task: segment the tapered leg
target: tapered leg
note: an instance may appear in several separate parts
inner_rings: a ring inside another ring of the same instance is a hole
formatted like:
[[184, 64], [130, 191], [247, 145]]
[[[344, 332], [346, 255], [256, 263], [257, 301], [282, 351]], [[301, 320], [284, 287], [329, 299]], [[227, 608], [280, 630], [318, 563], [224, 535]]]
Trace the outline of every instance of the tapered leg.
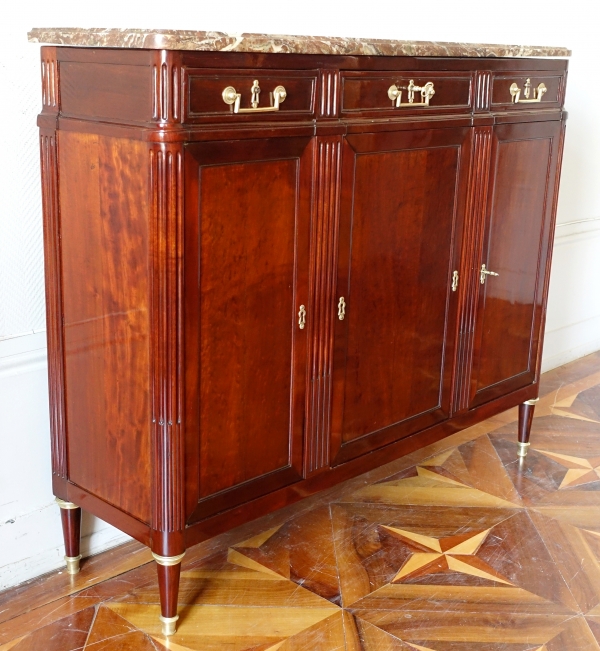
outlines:
[[161, 606], [161, 614], [160, 619], [162, 623], [162, 631], [163, 635], [168, 636], [173, 635], [176, 630], [176, 623], [178, 619], [177, 610], [181, 564], [184, 554], [171, 557], [165, 557], [152, 553], [157, 563], [158, 580]]
[[530, 444], [529, 441], [536, 402], [538, 402], [539, 398], [529, 400], [519, 405], [518, 439], [518, 457], [526, 457], [528, 450]]
[[56, 498], [61, 511], [61, 517], [65, 549], [65, 559], [67, 567], [67, 573], [74, 575], [80, 571], [80, 558], [81, 560], [80, 547], [81, 509], [72, 503]]

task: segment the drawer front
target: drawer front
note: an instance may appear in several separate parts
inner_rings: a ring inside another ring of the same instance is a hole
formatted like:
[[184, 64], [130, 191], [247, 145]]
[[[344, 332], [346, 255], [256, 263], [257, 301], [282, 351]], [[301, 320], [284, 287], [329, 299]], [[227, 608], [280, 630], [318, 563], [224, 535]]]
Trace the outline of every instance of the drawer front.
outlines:
[[492, 82], [492, 110], [513, 110], [520, 109], [533, 110], [537, 108], [561, 108], [564, 98], [565, 76], [561, 74], [552, 74], [536, 71], [526, 72], [520, 71], [516, 73], [505, 73], [494, 75]]
[[[467, 112], [471, 109], [473, 79], [469, 73], [431, 73], [420, 71], [416, 72], [404, 71], [396, 73], [384, 72], [380, 73], [374, 72], [365, 73], [348, 71], [342, 74], [342, 96], [341, 109], [343, 115], [371, 115], [380, 114], [401, 115], [408, 112]], [[433, 92], [428, 99], [423, 95], [428, 93], [430, 88]], [[414, 89], [410, 98], [411, 82]]]
[[[317, 71], [262, 70], [258, 69], [227, 71], [229, 70], [186, 69], [184, 83], [186, 95], [186, 112], [184, 118], [186, 122], [199, 122], [228, 120], [237, 122], [261, 120], [268, 121], [286, 119], [313, 118], [315, 110], [315, 102]], [[285, 98], [279, 93], [280, 101], [277, 110], [274, 95], [279, 88], [284, 88]], [[227, 88], [229, 92], [228, 103], [224, 98], [224, 92]], [[252, 103], [254, 99], [257, 110], [253, 110]]]

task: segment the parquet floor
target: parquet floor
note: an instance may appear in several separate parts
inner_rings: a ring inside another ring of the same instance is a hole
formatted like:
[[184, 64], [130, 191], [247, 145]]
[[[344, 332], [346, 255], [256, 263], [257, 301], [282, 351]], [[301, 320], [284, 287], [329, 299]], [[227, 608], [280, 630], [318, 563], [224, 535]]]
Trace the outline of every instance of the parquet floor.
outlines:
[[191, 549], [184, 562], [180, 594], [180, 619], [178, 633], [167, 641], [160, 634], [157, 584], [149, 553], [135, 542], [87, 560], [76, 577], [55, 573], [0, 595], [0, 651], [165, 651], [362, 651], [600, 651], [600, 352], [544, 375], [533, 427], [530, 455], [521, 464], [516, 457], [516, 409], [501, 415], [315, 497]]

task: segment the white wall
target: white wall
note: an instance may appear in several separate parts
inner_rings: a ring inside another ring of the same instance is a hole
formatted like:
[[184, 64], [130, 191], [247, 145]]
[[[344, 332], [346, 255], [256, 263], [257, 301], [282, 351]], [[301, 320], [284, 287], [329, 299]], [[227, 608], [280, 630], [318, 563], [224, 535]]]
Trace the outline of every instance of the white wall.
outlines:
[[[600, 102], [600, 88], [596, 81], [597, 42], [594, 4], [575, 0], [566, 5], [560, 0], [508, 0], [495, 5], [473, 0], [414, 2], [304, 0], [293, 4], [285, 0], [230, 0], [223, 2], [180, 0], [169, 5], [155, 0], [105, 0], [100, 3], [27, 1], [3, 6], [3, 33], [0, 46], [0, 80], [3, 126], [0, 130], [0, 545], [0, 589], [60, 566], [62, 553], [59, 519], [50, 488], [50, 465], [43, 307], [41, 217], [37, 141], [35, 117], [40, 107], [38, 46], [26, 43], [26, 31], [33, 26], [139, 27], [219, 30], [233, 32], [258, 32], [568, 46], [575, 51], [570, 66], [567, 99], [569, 117], [549, 307], [544, 363], [545, 370], [600, 348], [600, 191], [597, 184], [600, 167], [600, 127], [596, 112]], [[95, 552], [125, 540], [122, 533], [89, 516], [84, 522], [84, 552]]]

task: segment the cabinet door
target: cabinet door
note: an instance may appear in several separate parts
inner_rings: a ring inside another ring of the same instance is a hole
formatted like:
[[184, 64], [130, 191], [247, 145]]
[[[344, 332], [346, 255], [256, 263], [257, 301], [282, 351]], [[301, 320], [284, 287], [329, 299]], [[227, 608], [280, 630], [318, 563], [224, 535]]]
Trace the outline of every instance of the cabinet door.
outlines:
[[306, 363], [306, 330], [299, 325], [300, 306], [307, 304], [308, 247], [310, 222], [311, 166], [311, 138], [272, 138], [191, 144], [186, 147], [185, 268], [186, 460], [189, 521], [194, 521], [242, 503], [301, 479]]
[[452, 290], [453, 271], [458, 269], [460, 234], [464, 209], [470, 128], [450, 128], [348, 135], [343, 154], [342, 204], [340, 222], [337, 302], [342, 296], [346, 305], [344, 320], [336, 319], [333, 394], [332, 433], [333, 461], [335, 465], [449, 418], [458, 293]]
[[483, 274], [483, 282], [477, 281], [478, 295], [472, 367], [470, 381], [470, 408], [535, 382], [538, 356], [541, 350], [544, 292], [546, 283], [548, 255], [561, 127], [562, 122], [534, 122], [495, 126], [492, 142], [489, 193], [482, 253], [478, 265], [473, 271], [479, 279], [482, 264], [495, 275]]

